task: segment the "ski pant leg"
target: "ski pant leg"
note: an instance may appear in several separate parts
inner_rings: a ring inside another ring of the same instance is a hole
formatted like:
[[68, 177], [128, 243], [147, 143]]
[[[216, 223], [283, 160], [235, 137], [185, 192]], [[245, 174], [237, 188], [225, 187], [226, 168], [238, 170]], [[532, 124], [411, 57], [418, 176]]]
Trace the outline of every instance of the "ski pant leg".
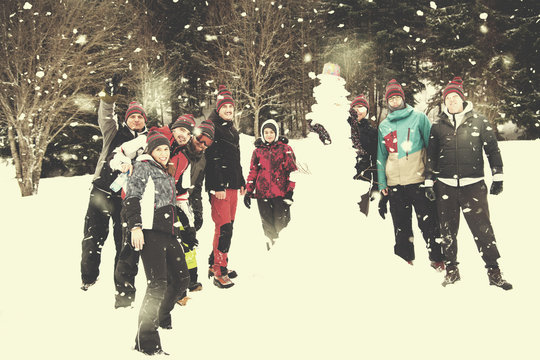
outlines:
[[412, 203], [403, 185], [389, 187], [389, 196], [390, 210], [393, 222], [395, 239], [394, 253], [407, 261], [411, 261], [415, 259], [412, 226]]
[[175, 236], [169, 235], [169, 238], [164, 238], [167, 243], [166, 248], [167, 285], [167, 287], [164, 298], [161, 304], [159, 312], [159, 325], [166, 328], [171, 326], [171, 317], [170, 312], [174, 307], [177, 301], [183, 297], [190, 283], [190, 277], [183, 250], [181, 245], [177, 240]]
[[289, 223], [290, 221], [290, 205], [286, 203], [282, 197], [281, 197], [271, 199], [273, 203], [274, 217], [274, 223], [275, 229], [278, 235]]
[[135, 349], [147, 353], [153, 353], [161, 349], [160, 337], [158, 332], [160, 308], [167, 290], [168, 276], [166, 255], [167, 247], [166, 239], [164, 239], [165, 234], [150, 230], [143, 230], [144, 236], [144, 244], [143, 248], [140, 252], [147, 280], [147, 289], [140, 310], [138, 320], [138, 329], [135, 341]]
[[113, 224], [113, 236], [115, 244], [115, 250], [116, 250], [114, 262], [114, 267], [116, 268], [120, 254], [123, 244], [123, 221], [121, 216], [122, 204], [122, 199], [119, 197], [112, 197], [112, 207], [111, 217]]
[[213, 252], [211, 258], [214, 261], [209, 265], [211, 265], [216, 275], [220, 276], [222, 271], [226, 270], [228, 262], [228, 254], [231, 243], [233, 231], [233, 224], [235, 216], [237, 204], [238, 190], [230, 189], [226, 189], [226, 198], [221, 200], [216, 198], [215, 195], [211, 195], [212, 218], [215, 224], [215, 229], [213, 243]]
[[458, 188], [447, 185], [438, 180], [433, 187], [436, 193], [436, 203], [442, 239], [442, 250], [444, 255], [445, 261], [447, 265], [458, 265], [457, 256], [458, 247], [457, 246], [457, 234], [459, 229], [460, 219], [460, 213], [459, 192]]
[[418, 223], [418, 226], [421, 231], [427, 247], [429, 259], [432, 261], [441, 262], [444, 258], [441, 246], [441, 238], [437, 213], [436, 204], [437, 203], [429, 201], [425, 195], [424, 187], [421, 187], [422, 183], [407, 185], [415, 211]]
[[99, 268], [101, 260], [101, 253], [104, 243], [108, 236], [109, 230], [109, 221], [113, 207], [111, 195], [100, 190], [94, 186], [91, 190], [89, 202], [84, 224], [84, 237], [82, 243], [81, 268], [81, 274], [82, 282], [86, 284], [90, 284], [95, 282], [99, 275]]
[[116, 297], [115, 307], [121, 307], [130, 306], [135, 299], [136, 288], [135, 285], [135, 279], [138, 272], [138, 265], [140, 256], [140, 252], [135, 250], [131, 244], [131, 232], [126, 229], [124, 236], [125, 241], [124, 241], [115, 270], [115, 284], [116, 290], [115, 299]]
[[270, 239], [274, 239], [278, 238], [278, 232], [275, 226], [274, 208], [273, 199], [261, 198], [257, 198], [257, 203], [260, 216], [264, 233], [266, 237]]
[[496, 241], [493, 229], [491, 224], [487, 196], [488, 191], [484, 180], [476, 183], [460, 188], [459, 196], [462, 209], [465, 218], [473, 236], [477, 247], [485, 263], [487, 268], [498, 267], [497, 259], [501, 257], [496, 245]]

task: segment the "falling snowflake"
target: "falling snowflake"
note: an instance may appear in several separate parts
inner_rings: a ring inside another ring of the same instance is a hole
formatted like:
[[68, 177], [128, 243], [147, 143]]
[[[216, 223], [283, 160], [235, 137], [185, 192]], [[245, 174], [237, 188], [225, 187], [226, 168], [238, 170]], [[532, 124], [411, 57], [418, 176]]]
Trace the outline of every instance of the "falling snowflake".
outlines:
[[485, 20], [488, 18], [488, 14], [486, 13], [482, 13], [479, 15], [480, 19]]
[[430, 7], [433, 9], [437, 9], [437, 6], [435, 2], [433, 1], [430, 2]]
[[470, 59], [468, 59], [471, 64], [472, 65], [474, 65], [472, 66], [476, 65], [476, 61], [469, 58]]
[[246, 12], [242, 12], [241, 15], [242, 17], [246, 17], [247, 15], [247, 13]]
[[28, 2], [26, 2], [23, 7], [23, 9], [28, 10], [32, 8], [32, 4], [31, 4]]
[[38, 71], [36, 74], [37, 77], [39, 78], [43, 78], [45, 75], [46, 74], [42, 71]]
[[79, 35], [76, 40], [75, 43], [80, 45], [84, 45], [88, 42], [87, 40], [87, 36], [85, 35]]
[[403, 26], [403, 30], [408, 33], [410, 31], [410, 27], [406, 26]]
[[424, 15], [423, 11], [419, 10], [417, 10], [416, 14], [419, 16], [423, 16]]

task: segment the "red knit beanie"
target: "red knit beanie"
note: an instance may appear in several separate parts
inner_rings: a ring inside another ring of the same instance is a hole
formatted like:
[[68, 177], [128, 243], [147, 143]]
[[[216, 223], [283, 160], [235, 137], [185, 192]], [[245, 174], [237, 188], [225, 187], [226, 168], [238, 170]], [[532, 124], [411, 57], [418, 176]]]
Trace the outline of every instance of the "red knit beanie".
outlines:
[[146, 124], [147, 120], [147, 117], [142, 105], [135, 101], [129, 103], [128, 108], [126, 112], [124, 121], [128, 121], [127, 120], [132, 114], [137, 113], [141, 114], [144, 118]]
[[353, 108], [356, 106], [361, 106], [366, 107], [369, 112], [369, 103], [365, 96], [362, 94], [356, 97], [355, 97], [351, 103], [350, 107]]
[[194, 118], [192, 114], [185, 114], [187, 115], [183, 115], [179, 116], [175, 122], [171, 124], [170, 129], [172, 130], [176, 128], [182, 127], [187, 129], [190, 133], [194, 131], [195, 123]]
[[146, 153], [151, 155], [154, 150], [159, 146], [162, 145], [167, 145], [170, 149], [170, 141], [165, 135], [158, 131], [153, 130], [148, 133], [147, 138], [147, 146]]
[[218, 114], [222, 106], [228, 103], [233, 105], [234, 107], [234, 100], [233, 100], [231, 92], [223, 85], [219, 85], [217, 98], [216, 107]]
[[215, 139], [214, 138], [215, 132], [215, 128], [214, 123], [210, 120], [205, 120], [201, 122], [201, 124], [197, 127], [197, 131], [199, 131], [201, 135], [205, 135], [211, 140]]
[[393, 96], [398, 96], [402, 97], [403, 101], [405, 101], [405, 97], [404, 92], [400, 84], [394, 79], [393, 79], [388, 82], [388, 83], [386, 87], [385, 99], [387, 102], [389, 98]]
[[454, 77], [454, 79], [448, 83], [448, 85], [444, 88], [443, 93], [443, 102], [444, 102], [447, 95], [453, 92], [457, 93], [462, 99], [464, 102], [465, 100], [465, 96], [463, 90], [463, 81], [461, 77]]

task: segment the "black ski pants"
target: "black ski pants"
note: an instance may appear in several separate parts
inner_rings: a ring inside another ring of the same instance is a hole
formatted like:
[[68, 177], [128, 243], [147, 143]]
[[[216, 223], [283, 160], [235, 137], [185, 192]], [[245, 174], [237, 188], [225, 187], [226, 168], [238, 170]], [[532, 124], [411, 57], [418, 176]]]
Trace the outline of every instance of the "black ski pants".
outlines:
[[82, 242], [81, 273], [82, 282], [86, 284], [90, 284], [95, 282], [99, 275], [99, 268], [101, 260], [101, 253], [104, 243], [108, 236], [109, 232], [109, 222], [112, 218], [113, 226], [113, 234], [116, 251], [114, 266], [116, 267], [122, 244], [122, 224], [120, 214], [123, 199], [105, 192], [93, 186], [90, 194], [90, 198], [84, 225], [84, 237]]
[[413, 206], [415, 211], [419, 227], [421, 231], [427, 247], [430, 260], [438, 262], [443, 261], [443, 255], [440, 242], [440, 233], [435, 202], [430, 202], [425, 196], [425, 191], [420, 182], [416, 184], [390, 186], [388, 190], [390, 207], [394, 228], [395, 240], [394, 253], [407, 261], [411, 261], [415, 259], [412, 225], [412, 212]]
[[118, 261], [116, 266], [114, 275], [116, 291], [115, 298], [115, 308], [124, 307], [128, 307], [134, 302], [136, 290], [135, 283], [135, 279], [138, 272], [138, 266], [140, 255], [140, 251], [135, 251], [131, 243], [130, 230], [125, 229], [124, 234], [124, 239]]
[[158, 327], [171, 328], [171, 317], [170, 312], [187, 288], [190, 280], [182, 247], [174, 235], [150, 230], [143, 230], [145, 243], [140, 253], [147, 279], [147, 290], [139, 314], [135, 348], [140, 351], [151, 354], [161, 349]]
[[279, 232], [287, 226], [290, 221], [290, 206], [284, 202], [283, 197], [278, 197], [272, 198], [257, 199], [258, 208], [265, 236], [271, 239], [275, 239], [279, 237]]
[[477, 247], [485, 263], [487, 268], [498, 267], [497, 260], [500, 256], [497, 248], [493, 229], [490, 220], [488, 203], [487, 198], [487, 188], [484, 180], [470, 185], [459, 187], [448, 186], [438, 180], [435, 184], [436, 199], [441, 232], [443, 239], [443, 251], [445, 255], [447, 265], [457, 265], [457, 235], [459, 228], [461, 210], [474, 238]]

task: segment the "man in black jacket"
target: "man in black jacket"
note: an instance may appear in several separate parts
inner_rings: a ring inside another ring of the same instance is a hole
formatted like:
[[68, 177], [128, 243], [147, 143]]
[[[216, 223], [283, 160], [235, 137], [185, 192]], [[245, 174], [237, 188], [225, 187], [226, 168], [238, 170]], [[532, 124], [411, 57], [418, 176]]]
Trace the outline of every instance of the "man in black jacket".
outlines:
[[206, 151], [205, 188], [210, 194], [212, 217], [215, 224], [215, 232], [213, 242], [213, 250], [209, 259], [209, 276], [214, 276], [214, 284], [221, 288], [229, 288], [235, 284], [229, 279], [236, 276], [236, 272], [228, 270], [228, 254], [231, 243], [239, 189], [241, 195], [245, 195], [245, 180], [243, 176], [240, 160], [239, 133], [233, 124], [234, 112], [234, 101], [230, 93], [225, 86], [220, 85], [216, 105], [216, 110], [212, 112], [209, 118], [214, 124], [215, 128], [214, 142]]
[[443, 250], [446, 260], [446, 274], [443, 286], [454, 283], [460, 279], [457, 258], [457, 236], [461, 209], [472, 233], [478, 249], [487, 268], [490, 285], [494, 285], [507, 290], [512, 289], [512, 285], [502, 278], [497, 260], [500, 256], [497, 248], [493, 229], [490, 221], [486, 185], [483, 179], [484, 175], [483, 151], [486, 153], [493, 177], [490, 193], [497, 196], [503, 189], [502, 173], [503, 165], [501, 155], [493, 129], [487, 119], [474, 111], [472, 103], [465, 100], [461, 78], [455, 77], [443, 91], [444, 110], [432, 126], [427, 153], [425, 189], [428, 199], [437, 203], [441, 232], [443, 236]]
[[100, 103], [98, 111], [98, 123], [103, 136], [103, 146], [92, 183], [92, 188], [84, 225], [84, 237], [82, 243], [81, 270], [82, 285], [81, 289], [86, 291], [97, 279], [99, 275], [99, 267], [101, 260], [101, 252], [109, 231], [109, 219], [113, 220], [113, 235], [116, 249], [115, 268], [117, 263], [122, 244], [122, 223], [120, 217], [122, 202], [120, 191], [111, 190], [111, 185], [120, 173], [120, 171], [113, 171], [109, 165], [108, 158], [113, 150], [127, 141], [147, 132], [146, 125], [147, 120], [145, 111], [139, 103], [131, 102], [126, 112], [123, 122], [119, 124], [114, 114], [115, 102], [118, 96], [119, 77], [115, 76], [112, 80], [106, 82], [106, 90], [100, 93]]

